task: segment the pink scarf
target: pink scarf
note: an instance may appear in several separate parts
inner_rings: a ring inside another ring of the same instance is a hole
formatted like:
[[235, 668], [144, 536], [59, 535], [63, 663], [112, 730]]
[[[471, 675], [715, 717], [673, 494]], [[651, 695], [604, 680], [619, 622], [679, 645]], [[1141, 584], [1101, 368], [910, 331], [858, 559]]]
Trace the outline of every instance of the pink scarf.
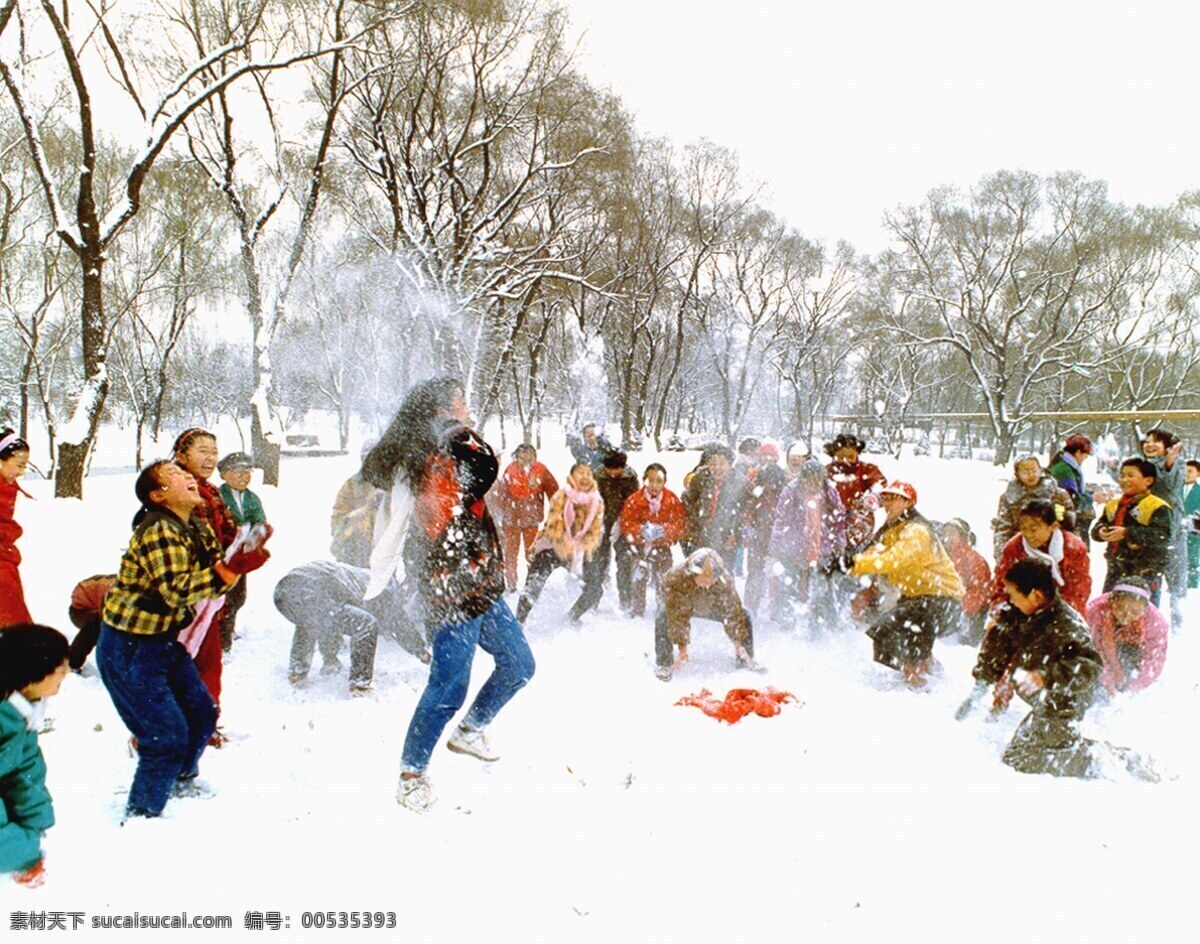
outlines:
[[[569, 485], [565, 488], [567, 499], [563, 512], [563, 518], [566, 526], [567, 542], [571, 555], [569, 563], [571, 572], [576, 576], [581, 576], [584, 556], [583, 548], [575, 546], [575, 538], [587, 533], [603, 507], [603, 502], [597, 488], [587, 492], [580, 491]], [[574, 526], [576, 518], [575, 509], [576, 504], [587, 507], [587, 513], [578, 531]]]
[[648, 489], [644, 489], [647, 500], [649, 511], [652, 518], [659, 514], [661, 507], [663, 493], [661, 491], [657, 497], [651, 495]]
[[[567, 501], [564, 508], [563, 515], [568, 537], [572, 541], [579, 535], [587, 533], [602, 508], [602, 500], [598, 491], [594, 489], [588, 492], [579, 491], [568, 485], [565, 490], [567, 495]], [[586, 517], [578, 530], [574, 526], [576, 505], [587, 507]]]

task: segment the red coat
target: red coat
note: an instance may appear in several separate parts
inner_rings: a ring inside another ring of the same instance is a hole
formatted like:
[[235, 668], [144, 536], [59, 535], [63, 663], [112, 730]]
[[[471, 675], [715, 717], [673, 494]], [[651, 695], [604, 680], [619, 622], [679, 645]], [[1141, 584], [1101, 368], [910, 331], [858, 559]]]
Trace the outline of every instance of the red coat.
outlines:
[[15, 543], [24, 531], [15, 520], [15, 503], [18, 492], [24, 492], [17, 483], [0, 478], [0, 561], [5, 561], [15, 565], [20, 563], [21, 557]]
[[526, 529], [540, 527], [545, 515], [545, 504], [559, 489], [559, 485], [546, 466], [537, 461], [527, 470], [514, 460], [506, 469], [497, 482], [494, 492], [493, 510], [499, 524], [503, 527]]
[[18, 491], [24, 492], [16, 483], [10, 483], [0, 477], [0, 626], [31, 621], [23, 596], [23, 590], [18, 569], [20, 554], [14, 543], [23, 532], [21, 526], [14, 520], [15, 502]]
[[848, 515], [847, 538], [849, 546], [854, 547], [867, 542], [874, 532], [874, 509], [866, 504], [864, 500], [874, 487], [886, 484], [886, 479], [880, 469], [872, 464], [859, 461], [852, 465], [835, 460], [827, 468], [828, 477], [837, 490], [843, 506]]
[[661, 525], [665, 535], [653, 542], [652, 547], [666, 548], [680, 541], [687, 532], [687, 512], [681, 501], [673, 492], [664, 488], [658, 513], [651, 514], [647, 489], [641, 488], [626, 500], [619, 519], [619, 527], [628, 542], [639, 547], [643, 547], [642, 526], [648, 523]]
[[986, 559], [965, 541], [956, 541], [953, 547], [947, 545], [946, 549], [965, 589], [962, 605], [964, 615], [973, 616], [987, 608], [991, 589], [992, 574]]
[[[1091, 586], [1090, 565], [1087, 548], [1079, 537], [1068, 531], [1061, 530], [1064, 541], [1063, 558], [1060, 568], [1064, 583], [1058, 590], [1065, 602], [1079, 613], [1085, 615], [1087, 602], [1090, 597]], [[1013, 564], [1025, 557], [1022, 535], [1017, 534], [1005, 544], [993, 578], [991, 601], [994, 606], [1009, 602], [1005, 590], [1005, 576]]]

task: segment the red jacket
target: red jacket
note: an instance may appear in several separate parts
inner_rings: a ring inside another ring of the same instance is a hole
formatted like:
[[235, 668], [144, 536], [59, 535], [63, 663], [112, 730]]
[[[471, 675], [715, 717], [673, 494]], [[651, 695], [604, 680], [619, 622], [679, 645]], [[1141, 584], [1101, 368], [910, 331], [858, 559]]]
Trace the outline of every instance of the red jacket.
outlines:
[[986, 559], [965, 541], [957, 541], [952, 548], [947, 544], [946, 549], [966, 591], [962, 603], [963, 614], [967, 616], [973, 616], [987, 608], [991, 589], [992, 574]]
[[649, 523], [661, 525], [665, 535], [653, 542], [652, 547], [669, 547], [683, 538], [687, 528], [687, 512], [681, 501], [673, 492], [664, 488], [661, 497], [661, 503], [657, 514], [651, 514], [647, 489], [641, 488], [626, 500], [619, 519], [620, 530], [630, 544], [639, 547], [644, 546], [642, 535], [642, 525]]
[[[1058, 589], [1065, 602], [1079, 613], [1084, 616], [1091, 589], [1090, 563], [1087, 549], [1082, 540], [1071, 532], [1062, 529], [1064, 542], [1063, 555], [1060, 569], [1064, 584]], [[1025, 557], [1022, 535], [1017, 534], [1006, 543], [994, 573], [991, 600], [993, 606], [1008, 602], [1004, 578], [1011, 566]]]
[[835, 460], [827, 468], [828, 479], [834, 484], [848, 516], [847, 537], [849, 546], [854, 547], [869, 541], [874, 531], [874, 509], [864, 504], [864, 498], [874, 487], [886, 484], [886, 479], [880, 469], [872, 464], [859, 461], [851, 465]]
[[16, 497], [19, 491], [26, 494], [17, 483], [11, 483], [0, 477], [0, 560], [6, 561], [15, 565], [20, 563], [20, 553], [15, 543], [24, 531], [14, 518]]
[[494, 511], [500, 525], [504, 527], [527, 529], [541, 526], [545, 514], [545, 504], [559, 489], [559, 485], [546, 466], [537, 461], [527, 470], [514, 460], [505, 470], [496, 485], [494, 495]]

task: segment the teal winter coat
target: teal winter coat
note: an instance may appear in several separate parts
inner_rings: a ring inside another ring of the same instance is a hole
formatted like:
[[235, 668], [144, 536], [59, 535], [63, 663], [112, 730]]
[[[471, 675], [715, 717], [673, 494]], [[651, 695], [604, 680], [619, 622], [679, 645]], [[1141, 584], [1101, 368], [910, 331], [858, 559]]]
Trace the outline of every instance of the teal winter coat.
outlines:
[[264, 510], [260, 500], [254, 492], [249, 489], [242, 490], [240, 507], [234, 495], [233, 489], [226, 483], [221, 485], [219, 490], [222, 500], [234, 519], [237, 525], [266, 523], [266, 519]]
[[27, 728], [26, 720], [9, 699], [0, 703], [0, 873], [26, 871], [41, 859], [41, 834], [55, 823], [51, 797], [46, 787], [46, 765], [38, 743], [37, 733]]

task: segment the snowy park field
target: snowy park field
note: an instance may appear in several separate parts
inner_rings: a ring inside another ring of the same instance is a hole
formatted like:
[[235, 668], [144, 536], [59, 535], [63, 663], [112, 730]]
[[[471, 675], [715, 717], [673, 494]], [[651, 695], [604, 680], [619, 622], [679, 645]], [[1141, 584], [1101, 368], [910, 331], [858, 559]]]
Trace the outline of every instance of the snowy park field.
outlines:
[[[944, 942], [958, 944], [1197, 941], [1191, 902], [1198, 880], [1197, 728], [1200, 607], [1189, 599], [1185, 632], [1172, 636], [1163, 677], [1144, 694], [1092, 711], [1086, 732], [1152, 755], [1163, 783], [1083, 782], [1020, 775], [1000, 764], [1000, 753], [1023, 714], [1018, 700], [998, 722], [952, 720], [970, 687], [974, 650], [940, 640], [934, 651], [945, 668], [927, 692], [913, 693], [870, 659], [870, 643], [855, 625], [819, 639], [761, 622], [754, 635], [764, 675], [735, 671], [732, 648], [716, 624], [697, 623], [691, 663], [666, 684], [653, 677], [652, 619], [622, 619], [611, 584], [599, 608], [574, 627], [562, 617], [578, 589], [566, 571], [556, 571], [526, 627], [539, 669], [489, 731], [503, 759], [490, 765], [438, 748], [429, 769], [438, 805], [424, 817], [399, 808], [394, 798], [401, 744], [427, 669], [386, 639], [379, 646], [373, 695], [351, 699], [344, 674], [292, 687], [285, 676], [292, 627], [274, 610], [270, 589], [290, 567], [328, 554], [328, 511], [338, 487], [357, 467], [352, 456], [284, 460], [279, 489], [254, 484], [276, 529], [269, 565], [252, 576], [235, 646], [225, 666], [222, 724], [232, 741], [202, 759], [201, 776], [217, 793], [209, 799], [172, 800], [162, 820], [120, 824], [133, 766], [124, 730], [94, 669], [69, 678], [50, 706], [54, 729], [42, 738], [58, 822], [46, 839], [48, 879], [40, 890], [0, 884], [6, 940], [42, 938], [12, 931], [20, 914], [83, 914], [79, 930], [46, 932], [64, 940], [161, 941], [632, 942]], [[17, 508], [27, 597], [34, 618], [73, 633], [66, 617], [70, 589], [82, 577], [116, 570], [136, 505], [132, 472], [89, 477], [84, 502], [53, 500], [51, 483], [30, 478]], [[988, 551], [990, 519], [1007, 470], [980, 461], [868, 456], [890, 477], [913, 481], [929, 518], [966, 517]], [[796, 695], [780, 715], [727, 725], [675, 703], [684, 694], [769, 685]], [[113, 930], [94, 920], [179, 913], [231, 916], [229, 930]], [[316, 912], [395, 913], [395, 928], [331, 930]], [[657, 458], [669, 467], [668, 488], [678, 491], [696, 453], [632, 454], [638, 472]], [[569, 468], [568, 453], [558, 437], [540, 455], [561, 481]], [[477, 688], [492, 665], [480, 652], [472, 681]]]

